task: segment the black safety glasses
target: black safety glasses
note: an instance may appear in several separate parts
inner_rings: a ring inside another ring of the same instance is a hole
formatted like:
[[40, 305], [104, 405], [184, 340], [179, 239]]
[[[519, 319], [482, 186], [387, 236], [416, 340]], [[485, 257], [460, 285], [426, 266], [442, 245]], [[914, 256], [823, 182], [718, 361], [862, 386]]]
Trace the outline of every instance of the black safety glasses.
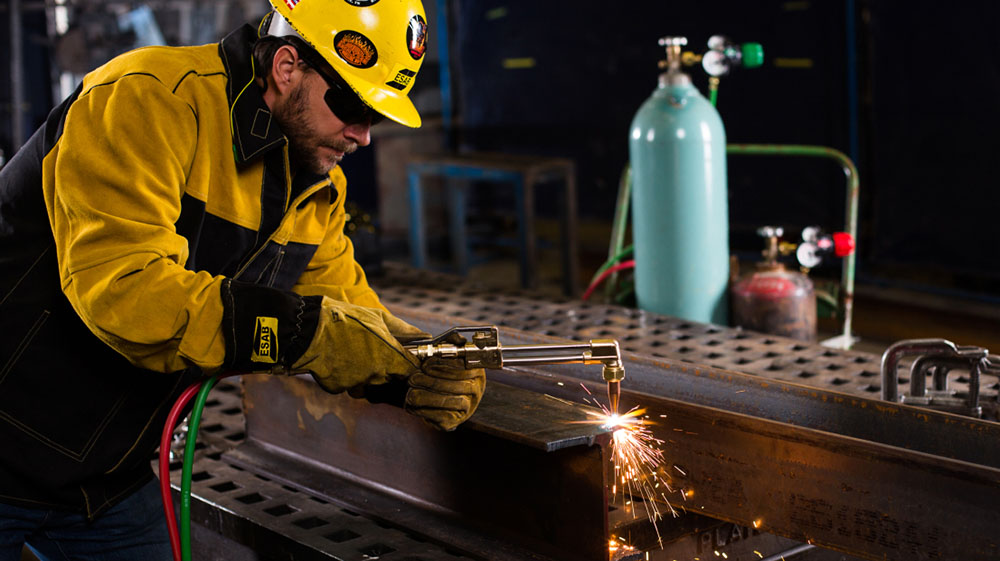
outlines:
[[299, 57], [319, 74], [329, 86], [324, 95], [324, 100], [336, 117], [347, 125], [369, 122], [373, 126], [386, 118], [363, 101], [339, 75], [334, 70], [329, 69], [316, 58], [320, 56], [309, 49], [299, 49]]
[[337, 118], [346, 124], [353, 124], [369, 122], [373, 126], [385, 119], [384, 115], [380, 114], [367, 104], [341, 79], [339, 75], [329, 76], [323, 71], [316, 69], [328, 84], [329, 88], [324, 95], [324, 100]]

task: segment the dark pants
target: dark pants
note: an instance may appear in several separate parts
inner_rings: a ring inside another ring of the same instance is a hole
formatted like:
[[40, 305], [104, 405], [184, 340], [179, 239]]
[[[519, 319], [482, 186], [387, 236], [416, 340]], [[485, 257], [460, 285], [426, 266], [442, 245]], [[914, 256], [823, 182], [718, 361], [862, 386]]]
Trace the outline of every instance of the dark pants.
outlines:
[[58, 511], [21, 508], [0, 503], [0, 561], [19, 561], [25, 543], [42, 561], [134, 561], [172, 561], [172, 556], [159, 489], [159, 481], [155, 479], [92, 522], [88, 522], [83, 515]]

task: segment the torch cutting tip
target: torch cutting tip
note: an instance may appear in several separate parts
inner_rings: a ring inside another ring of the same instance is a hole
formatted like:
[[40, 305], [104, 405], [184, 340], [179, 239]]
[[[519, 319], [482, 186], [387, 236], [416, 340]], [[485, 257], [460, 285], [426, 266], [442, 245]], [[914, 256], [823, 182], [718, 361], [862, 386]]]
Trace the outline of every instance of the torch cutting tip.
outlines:
[[613, 415], [618, 415], [619, 410], [620, 392], [620, 381], [608, 381], [607, 383], [609, 403], [609, 412]]

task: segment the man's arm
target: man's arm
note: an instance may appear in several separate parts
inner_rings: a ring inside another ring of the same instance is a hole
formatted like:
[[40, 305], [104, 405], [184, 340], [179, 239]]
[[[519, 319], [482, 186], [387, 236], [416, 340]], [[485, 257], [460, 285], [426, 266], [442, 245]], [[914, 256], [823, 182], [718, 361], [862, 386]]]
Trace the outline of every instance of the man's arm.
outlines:
[[111, 83], [91, 86], [70, 108], [61, 139], [45, 160], [45, 199], [56, 244], [62, 288], [77, 313], [92, 332], [139, 367], [168, 373], [193, 365], [209, 371], [221, 366], [226, 352], [221, 328], [223, 311], [219, 290], [223, 278], [184, 269], [188, 254], [187, 240], [175, 231], [183, 191], [194, 156], [198, 127], [195, 111], [152, 75], [126, 75]]

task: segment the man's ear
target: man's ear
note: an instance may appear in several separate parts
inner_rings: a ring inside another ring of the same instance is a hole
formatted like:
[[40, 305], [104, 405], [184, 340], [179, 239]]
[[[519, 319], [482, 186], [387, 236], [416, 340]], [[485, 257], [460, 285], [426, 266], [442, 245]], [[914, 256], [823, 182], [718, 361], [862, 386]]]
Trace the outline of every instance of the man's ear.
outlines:
[[302, 74], [298, 72], [299, 60], [298, 54], [294, 47], [287, 45], [283, 45], [275, 52], [269, 76], [270, 85], [274, 86], [276, 93], [281, 94], [287, 94]]

